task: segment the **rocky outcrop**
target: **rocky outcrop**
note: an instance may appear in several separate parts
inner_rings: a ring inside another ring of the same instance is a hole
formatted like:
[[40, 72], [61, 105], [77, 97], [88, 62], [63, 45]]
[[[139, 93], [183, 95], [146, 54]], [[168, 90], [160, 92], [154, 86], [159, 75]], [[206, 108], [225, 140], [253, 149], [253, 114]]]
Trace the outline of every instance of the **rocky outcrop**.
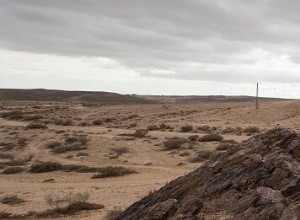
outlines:
[[196, 219], [232, 219], [237, 220], [278, 219], [283, 220], [300, 219], [300, 136], [295, 133], [283, 128], [277, 128], [253, 137], [226, 151], [225, 153], [215, 156], [202, 166], [193, 172], [177, 179], [171, 182], [162, 188], [132, 205], [119, 216], [119, 219], [142, 220], [166, 219], [179, 220], [187, 219], [191, 220]]

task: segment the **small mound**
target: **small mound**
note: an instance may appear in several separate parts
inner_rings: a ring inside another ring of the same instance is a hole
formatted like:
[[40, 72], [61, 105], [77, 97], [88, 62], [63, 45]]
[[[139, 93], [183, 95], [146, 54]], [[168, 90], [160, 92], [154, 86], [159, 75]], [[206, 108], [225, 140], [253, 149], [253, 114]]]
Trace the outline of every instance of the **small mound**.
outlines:
[[300, 136], [294, 132], [281, 128], [277, 128], [251, 138], [229, 149], [225, 152], [213, 158], [196, 170], [171, 182], [162, 188], [132, 205], [119, 216], [118, 219], [144, 220], [149, 219], [170, 219], [174, 220], [189, 219], [221, 219], [225, 220], [238, 219], [279, 219], [283, 220], [292, 219], [300, 219]]

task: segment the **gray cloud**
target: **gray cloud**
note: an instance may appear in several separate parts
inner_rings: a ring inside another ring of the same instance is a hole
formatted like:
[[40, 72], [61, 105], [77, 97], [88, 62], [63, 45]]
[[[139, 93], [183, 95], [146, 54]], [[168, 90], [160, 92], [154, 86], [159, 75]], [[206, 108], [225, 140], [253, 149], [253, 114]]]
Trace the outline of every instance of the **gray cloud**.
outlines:
[[[71, 56], [97, 56], [108, 57], [116, 60], [122, 64], [139, 71], [142, 76], [154, 77], [231, 82], [250, 82], [259, 80], [273, 82], [300, 82], [299, 74], [294, 70], [298, 68], [300, 53], [300, 15], [297, 11], [300, 7], [300, 2], [295, 0], [286, 1], [278, 0], [257, 0], [253, 1], [241, 0], [216, 1], [206, 0], [150, 0], [53, 0], [49, 1], [33, 0], [0, 0], [0, 47], [6, 49], [33, 53], [56, 54]], [[250, 69], [263, 59], [268, 61], [268, 56], [259, 57], [253, 51], [263, 51], [271, 56], [284, 56], [294, 65], [292, 70], [269, 70], [269, 66], [259, 67], [255, 69]], [[175, 74], [153, 74], [152, 69], [171, 70]], [[284, 74], [284, 81], [277, 75]]]

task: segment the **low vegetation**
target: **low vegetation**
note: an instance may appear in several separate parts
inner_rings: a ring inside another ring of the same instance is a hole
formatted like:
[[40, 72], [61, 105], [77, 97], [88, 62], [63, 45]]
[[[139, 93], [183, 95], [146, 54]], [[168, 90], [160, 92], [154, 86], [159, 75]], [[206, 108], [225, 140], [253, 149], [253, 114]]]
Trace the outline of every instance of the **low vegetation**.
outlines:
[[181, 127], [180, 130], [182, 132], [189, 132], [193, 130], [193, 126], [191, 125], [185, 125]]
[[27, 125], [26, 128], [29, 129], [47, 129], [48, 128], [47, 125], [39, 123], [31, 123]]
[[187, 140], [182, 138], [171, 138], [173, 139], [169, 139], [163, 142], [163, 146], [165, 150], [172, 150], [179, 149], [183, 144], [187, 142]]
[[116, 166], [117, 167], [109, 166], [104, 168], [103, 168], [99, 174], [96, 174], [91, 177], [94, 179], [99, 178], [114, 177], [123, 176], [125, 175], [137, 173], [135, 170], [124, 167]]
[[16, 167], [9, 167], [5, 168], [2, 172], [2, 174], [14, 174], [23, 172], [25, 169], [22, 167], [14, 166]]
[[3, 204], [10, 205], [17, 205], [25, 202], [26, 201], [20, 198], [16, 195], [9, 195], [11, 196], [6, 196], [1, 199], [1, 203]]
[[196, 156], [189, 159], [189, 160], [191, 163], [195, 163], [202, 162], [209, 159], [212, 153], [211, 151], [201, 151], [199, 152], [198, 152]]
[[205, 135], [199, 138], [199, 141], [202, 142], [209, 142], [218, 141], [222, 141], [223, 139], [223, 137], [221, 135], [217, 134], [209, 134]]

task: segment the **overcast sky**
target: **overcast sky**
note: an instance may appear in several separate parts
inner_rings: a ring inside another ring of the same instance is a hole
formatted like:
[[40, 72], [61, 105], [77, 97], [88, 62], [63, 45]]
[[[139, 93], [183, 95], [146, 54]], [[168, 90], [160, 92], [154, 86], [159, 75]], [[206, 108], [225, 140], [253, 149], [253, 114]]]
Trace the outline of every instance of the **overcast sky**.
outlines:
[[300, 0], [153, 0], [0, 0], [0, 76], [1, 86], [7, 88], [48, 88], [55, 89], [108, 91], [126, 94], [136, 93], [140, 94], [217, 95], [255, 95], [256, 82], [261, 83], [260, 95], [274, 97], [300, 98]]

